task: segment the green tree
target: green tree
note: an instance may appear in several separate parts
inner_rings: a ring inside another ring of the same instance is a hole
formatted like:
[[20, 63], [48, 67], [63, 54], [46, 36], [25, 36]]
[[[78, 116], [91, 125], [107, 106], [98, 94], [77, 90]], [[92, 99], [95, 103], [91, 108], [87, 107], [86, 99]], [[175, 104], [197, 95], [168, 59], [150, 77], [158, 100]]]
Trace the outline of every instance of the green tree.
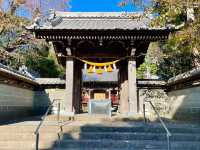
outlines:
[[46, 57], [38, 57], [36, 54], [35, 56], [28, 54], [30, 55], [26, 55], [26, 58], [25, 65], [30, 68], [38, 72], [41, 76], [42, 77], [50, 78], [55, 77], [62, 77], [64, 76], [64, 72], [63, 68], [55, 63], [54, 59]]
[[159, 14], [157, 18], [152, 22], [152, 25], [155, 26], [161, 27], [169, 25], [175, 26], [179, 26], [183, 27], [176, 32], [171, 34], [169, 39], [164, 43], [160, 43], [160, 47], [164, 54], [164, 56], [160, 63], [159, 68], [159, 72], [162, 77], [167, 79], [171, 77], [190, 70], [200, 66], [199, 60], [200, 40], [199, 34], [200, 28], [200, 10], [198, 6], [200, 2], [199, 0], [193, 0], [187, 1], [189, 0], [182, 1], [178, 0], [156, 0], [154, 7], [153, 12]]
[[[152, 3], [144, 14], [145, 15], [149, 13], [154, 14], [155, 18], [152, 20], [151, 25], [153, 27], [163, 27], [170, 26], [176, 28], [178, 28], [177, 32], [172, 33], [169, 38], [170, 39], [158, 44], [160, 48], [160, 58], [158, 64], [157, 63], [158, 69], [158, 75], [165, 79], [167, 79], [171, 77], [200, 66], [199, 52], [200, 48], [200, 9], [199, 4], [200, 6], [200, 0], [152, 0]], [[143, 69], [148, 64], [147, 63], [142, 66]], [[158, 56], [156, 52], [154, 56]], [[131, 0], [127, 2], [132, 3]], [[155, 58], [150, 58], [153, 59]]]
[[158, 64], [162, 56], [159, 46], [157, 42], [153, 42], [155, 43], [151, 43], [147, 52], [144, 63], [140, 65], [140, 66], [137, 70], [137, 78], [142, 79], [143, 79], [147, 78], [147, 74], [150, 74], [152, 76], [157, 76], [158, 72]]
[[9, 54], [13, 56], [14, 57], [1, 57], [5, 59], [5, 64], [6, 64], [13, 68], [18, 69], [21, 65], [26, 64], [29, 69], [34, 70], [40, 73], [41, 77], [55, 77], [62, 76], [63, 74], [63, 68], [59, 65], [56, 62], [55, 56], [53, 57], [49, 57], [49, 50], [50, 46], [49, 45], [46, 41], [37, 39], [34, 38], [33, 34], [26, 30], [25, 27], [26, 26], [30, 24], [30, 21], [26, 19], [12, 15], [8, 13], [6, 13], [2, 16], [1, 20], [0, 29], [0, 46], [1, 52], [4, 51], [4, 54]]

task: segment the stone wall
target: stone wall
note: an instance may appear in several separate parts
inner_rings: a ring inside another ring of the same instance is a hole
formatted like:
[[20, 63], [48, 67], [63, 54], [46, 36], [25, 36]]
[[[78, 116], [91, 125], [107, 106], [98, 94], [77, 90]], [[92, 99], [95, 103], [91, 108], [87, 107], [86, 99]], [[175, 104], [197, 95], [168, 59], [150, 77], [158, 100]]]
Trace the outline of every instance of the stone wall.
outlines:
[[[142, 115], [143, 111], [143, 105], [145, 100], [150, 100], [154, 104], [156, 108], [159, 112], [161, 116], [170, 119], [178, 120], [191, 121], [199, 122], [200, 120], [200, 79], [200, 70], [193, 70], [188, 73], [189, 72], [187, 72], [171, 79], [168, 81], [164, 88], [162, 87], [153, 87], [153, 84], [149, 85], [145, 83], [146, 84], [139, 84], [138, 89], [139, 109], [139, 111]], [[149, 104], [150, 103], [146, 103], [146, 113], [149, 118], [155, 118], [156, 116], [152, 108]]]
[[[144, 100], [151, 100], [154, 105], [159, 112], [159, 113], [162, 117], [175, 120], [194, 121], [199, 122], [200, 120], [200, 86], [197, 86], [193, 87], [176, 90], [168, 91], [166, 92], [162, 89], [148, 89], [150, 90], [144, 89], [139, 89], [139, 96], [140, 112], [142, 115], [143, 111], [143, 106]], [[151, 106], [147, 102], [146, 104], [146, 113], [147, 117], [151, 119], [155, 119], [157, 117]]]
[[52, 110], [53, 112], [51, 113], [57, 113], [58, 103], [59, 102], [60, 102], [61, 110], [61, 114], [64, 109], [65, 109], [64, 106], [65, 93], [65, 89], [59, 88], [53, 89], [55, 88], [50, 88], [52, 89], [46, 89], [38, 91], [35, 91], [34, 106], [35, 111], [33, 111], [37, 114], [40, 114], [45, 112], [48, 106], [51, 102], [53, 102], [53, 100], [57, 100], [53, 103], [53, 108]]
[[161, 88], [155, 88], [157, 89], [150, 88], [146, 89], [140, 88], [142, 89], [138, 89], [139, 103], [139, 113], [142, 114], [143, 114], [144, 109], [143, 106], [144, 102], [145, 102], [145, 109], [146, 115], [149, 119], [155, 119], [157, 117], [154, 110], [153, 110], [151, 105], [147, 102], [146, 103], [145, 101], [151, 101], [162, 117], [166, 117], [167, 113], [168, 115], [169, 107], [169, 99], [166, 92]]

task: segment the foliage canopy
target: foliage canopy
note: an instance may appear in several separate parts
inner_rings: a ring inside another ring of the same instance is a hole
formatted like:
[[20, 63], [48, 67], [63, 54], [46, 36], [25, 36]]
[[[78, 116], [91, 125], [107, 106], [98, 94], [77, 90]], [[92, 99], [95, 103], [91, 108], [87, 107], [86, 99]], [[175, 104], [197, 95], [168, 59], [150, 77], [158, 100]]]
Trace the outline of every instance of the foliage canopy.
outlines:
[[[178, 31], [171, 34], [169, 40], [162, 42], [156, 44], [160, 49], [160, 58], [157, 64], [157, 75], [164, 79], [168, 79], [169, 78], [190, 70], [194, 68], [200, 67], [200, 61], [199, 57], [200, 43], [200, 1], [198, 0], [153, 0], [151, 6], [147, 10], [146, 14], [148, 15], [148, 13], [154, 14], [155, 18], [151, 24], [154, 27], [165, 27], [163, 26], [179, 27]], [[147, 70], [147, 61], [137, 70], [139, 71], [143, 70]], [[150, 64], [157, 58], [152, 58]], [[157, 53], [154, 53], [154, 56], [157, 56]], [[143, 69], [145, 65], [146, 69]], [[152, 51], [151, 47], [149, 50]]]
[[[41, 77], [54, 77], [63, 76], [63, 68], [59, 65], [58, 64], [55, 58], [57, 57], [51, 57], [52, 54], [49, 52], [50, 47], [48, 43], [45, 42], [47, 41], [35, 39], [32, 33], [31, 33], [25, 29], [25, 26], [28, 26], [31, 22], [28, 20], [24, 18], [19, 17], [12, 15], [9, 13], [4, 13], [1, 18], [0, 25], [0, 51], [4, 51], [4, 55], [9, 53], [12, 57], [6, 58], [3, 59], [3, 63], [10, 66], [11, 67], [17, 69], [19, 69], [20, 66], [25, 65], [29, 68], [30, 71], [41, 75]], [[0, 58], [2, 57], [3, 58], [2, 54], [1, 53]]]

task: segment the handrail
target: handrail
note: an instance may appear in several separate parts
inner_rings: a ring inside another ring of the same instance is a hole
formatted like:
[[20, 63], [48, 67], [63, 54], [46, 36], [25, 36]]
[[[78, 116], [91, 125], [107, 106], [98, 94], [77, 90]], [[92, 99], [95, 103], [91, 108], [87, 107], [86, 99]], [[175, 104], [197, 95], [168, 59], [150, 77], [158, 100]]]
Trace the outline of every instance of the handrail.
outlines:
[[[145, 102], [149, 102], [156, 114], [161, 124], [165, 130], [166, 131], [167, 143], [168, 150], [172, 149], [171, 148], [170, 137], [173, 135], [171, 133], [164, 122], [161, 118], [159, 113], [151, 101], [145, 100]], [[145, 107], [145, 103], [144, 105], [144, 117], [146, 123]]]
[[[35, 147], [36, 145], [35, 149], [38, 150], [39, 150], [39, 135], [40, 129], [42, 126], [44, 121], [52, 107], [55, 101], [58, 101], [60, 99], [54, 99], [50, 104], [48, 107], [47, 111], [45, 113], [42, 117], [42, 119], [38, 125], [34, 133], [36, 136], [36, 144]], [[59, 125], [60, 115], [60, 100], [58, 104], [58, 108], [57, 119]]]

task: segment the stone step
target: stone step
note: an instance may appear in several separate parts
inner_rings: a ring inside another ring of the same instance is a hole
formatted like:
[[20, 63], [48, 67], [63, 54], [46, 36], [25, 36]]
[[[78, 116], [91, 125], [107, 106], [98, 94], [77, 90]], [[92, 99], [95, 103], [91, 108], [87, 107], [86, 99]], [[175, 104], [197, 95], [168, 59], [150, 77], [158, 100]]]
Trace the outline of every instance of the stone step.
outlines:
[[[0, 133], [9, 133], [7, 132], [12, 133], [25, 133], [23, 132], [28, 133], [34, 133], [37, 127], [38, 126], [19, 126], [15, 125], [17, 126], [0, 126]], [[54, 132], [59, 130], [59, 127], [57, 126], [43, 126], [40, 128], [40, 132]]]
[[[85, 132], [129, 132], [133, 133], [138, 132], [155, 133], [165, 133], [165, 131], [163, 127], [147, 126], [137, 126], [129, 127], [131, 126], [126, 127], [122, 127], [108, 126], [101, 126], [89, 125], [87, 126], [82, 126], [78, 127], [74, 126], [70, 127], [71, 126], [66, 126], [62, 129], [65, 131], [78, 132], [82, 133]], [[199, 133], [200, 135], [200, 128], [196, 128], [178, 127], [171, 127], [169, 126], [168, 128], [171, 133]]]
[[[144, 148], [146, 149], [141, 148], [143, 149], [140, 149], [136, 148], [138, 149], [133, 148], [129, 149], [131, 148], [77, 148], [73, 149], [75, 148], [72, 148], [68, 149], [67, 150], [168, 150], [166, 149], [159, 149], [161, 148], [157, 149], [153, 148], [154, 149], [150, 149]], [[66, 150], [65, 148], [55, 148], [52, 150]]]
[[[163, 149], [167, 148], [167, 142], [165, 141], [144, 140], [143, 141], [139, 140], [121, 140], [120, 142], [113, 140], [64, 140], [56, 147], [59, 148], [72, 149], [77, 148], [82, 149], [107, 148], [112, 149], [116, 148], [121, 149], [119, 148], [128, 149]], [[172, 142], [171, 146], [173, 150], [174, 149], [191, 150], [199, 150], [200, 148], [200, 142], [191, 142], [186, 141], [182, 142]]]
[[[40, 131], [40, 150], [62, 150], [66, 149], [71, 150], [133, 150], [167, 150], [167, 143], [166, 139], [165, 130], [158, 124], [149, 124], [147, 125], [141, 122], [139, 123], [131, 122], [133, 123], [125, 122], [127, 123], [122, 122], [96, 123], [90, 124], [86, 122], [75, 122], [71, 123], [67, 122], [63, 129], [64, 135], [61, 141], [59, 143], [57, 134], [59, 130], [56, 122], [47, 121], [42, 127]], [[34, 132], [39, 122], [27, 122], [25, 123], [16, 123], [18, 124], [0, 126], [0, 150], [35, 150], [35, 138]], [[168, 125], [169, 129], [173, 136], [171, 137], [172, 145], [172, 150], [200, 150], [200, 128], [191, 126], [184, 125], [178, 124], [180, 125]]]
[[[162, 126], [157, 123], [158, 124], [145, 124], [141, 122], [140, 123], [136, 122], [129, 122], [123, 123], [125, 122], [105, 123], [100, 123], [88, 124], [85, 122], [78, 122], [74, 121], [76, 122], [66, 122], [64, 127], [64, 131], [71, 131], [92, 132], [100, 132], [98, 131], [105, 132], [151, 132], [156, 132], [160, 133], [161, 132], [165, 132], [165, 131]], [[31, 132], [35, 130], [39, 122], [35, 123], [36, 122], [28, 122], [24, 123], [16, 123], [18, 124], [0, 126], [0, 131], [1, 133], [9, 130], [10, 131], [14, 131], [18, 132], [29, 131]], [[187, 126], [179, 124], [180, 125], [175, 125], [171, 124], [173, 125], [167, 125], [167, 126], [171, 132], [178, 133], [200, 133], [200, 126], [198, 127]], [[59, 129], [57, 125], [57, 122], [53, 121], [49, 122], [48, 120], [41, 128], [41, 132], [44, 131], [50, 132]]]
[[[36, 137], [37, 136], [33, 133], [1, 133], [0, 140], [1, 141], [35, 141]], [[54, 141], [58, 139], [58, 133], [54, 132], [50, 133], [48, 132], [46, 133], [40, 133], [40, 140], [43, 141], [47, 141], [52, 140], [50, 141], [54, 140]]]
[[[64, 134], [63, 139], [76, 139], [93, 140], [98, 140], [102, 139], [103, 140], [110, 139], [118, 141], [121, 140], [156, 140], [165, 141], [166, 139], [166, 134], [162, 133], [153, 133], [137, 132], [133, 133], [127, 132], [84, 132], [82, 133], [76, 132], [69, 134]], [[172, 137], [171, 135], [171, 141], [200, 141], [200, 134], [190, 134], [174, 133]]]
[[[141, 121], [145, 120], [143, 118], [143, 114], [141, 115], [136, 115], [127, 117], [123, 116], [122, 116], [119, 114], [112, 114], [112, 117], [107, 116], [103, 115], [88, 115], [87, 113], [85, 114], [78, 114], [74, 116], [62, 116], [61, 114], [60, 119], [60, 120], [65, 121], [74, 120], [72, 121], [77, 121], [94, 122], [100, 122], [104, 121], [106, 122], [121, 121], [125, 121], [123, 120], [130, 121]], [[48, 115], [46, 118], [46, 120], [50, 121], [54, 120], [52, 121], [57, 121], [57, 115]], [[41, 118], [40, 116], [39, 118]]]
[[[94, 132], [96, 133], [90, 132], [86, 132], [82, 133], [76, 132], [78, 133], [73, 133], [69, 134], [65, 133], [63, 137], [64, 140], [71, 139], [75, 139], [94, 140], [98, 140], [102, 139], [103, 140], [110, 139], [118, 141], [121, 140], [154, 140], [165, 141], [166, 139], [166, 134], [160, 133], [125, 133], [115, 132], [111, 133], [103, 132]], [[32, 141], [30, 140], [34, 141], [36, 137], [34, 133], [2, 133], [0, 137], [0, 141]], [[171, 141], [200, 141], [200, 135], [198, 134], [184, 134], [176, 133], [171, 137]], [[50, 141], [48, 140], [54, 141], [58, 139], [58, 134], [54, 132], [55, 133], [51, 133], [47, 132], [48, 133], [40, 133], [40, 140], [43, 141]]]
[[[90, 126], [92, 127], [86, 126], [81, 127], [71, 126], [67, 126], [63, 127], [63, 132], [67, 132], [71, 133], [76, 132], [82, 133], [89, 132], [94, 132], [92, 133], [98, 132], [96, 133], [102, 132], [106, 132], [110, 133], [117, 132], [124, 133], [122, 132], [129, 133], [140, 133], [138, 132], [145, 133], [161, 133], [165, 134], [165, 130], [162, 128], [157, 128], [151, 127], [153, 128], [147, 127], [100, 127]], [[28, 133], [30, 134], [35, 132], [36, 128], [35, 126], [14, 126], [10, 127], [0, 127], [0, 132], [1, 134], [5, 133]], [[172, 134], [176, 133], [185, 134], [200, 134], [200, 129], [194, 128], [170, 128], [169, 126], [169, 130]], [[56, 133], [61, 129], [57, 126], [45, 126], [40, 129], [40, 133], [44, 133], [42, 134], [49, 133]]]
[[[35, 141], [0, 141], [0, 149], [3, 150], [35, 150]], [[53, 141], [48, 142], [46, 141], [40, 141], [40, 142], [39, 146], [40, 150], [44, 149], [45, 150], [49, 149], [53, 149], [55, 142], [56, 141], [51, 142]]]
[[[148, 147], [150, 148], [74, 148], [66, 149], [69, 150], [169, 150], [166, 148], [154, 148]], [[65, 148], [54, 148], [52, 149], [47, 149], [50, 150], [66, 150]], [[181, 148], [182, 149], [174, 148], [176, 149], [172, 148], [170, 149], [173, 150], [184, 150]], [[189, 149], [183, 149], [186, 150], [191, 150]]]

